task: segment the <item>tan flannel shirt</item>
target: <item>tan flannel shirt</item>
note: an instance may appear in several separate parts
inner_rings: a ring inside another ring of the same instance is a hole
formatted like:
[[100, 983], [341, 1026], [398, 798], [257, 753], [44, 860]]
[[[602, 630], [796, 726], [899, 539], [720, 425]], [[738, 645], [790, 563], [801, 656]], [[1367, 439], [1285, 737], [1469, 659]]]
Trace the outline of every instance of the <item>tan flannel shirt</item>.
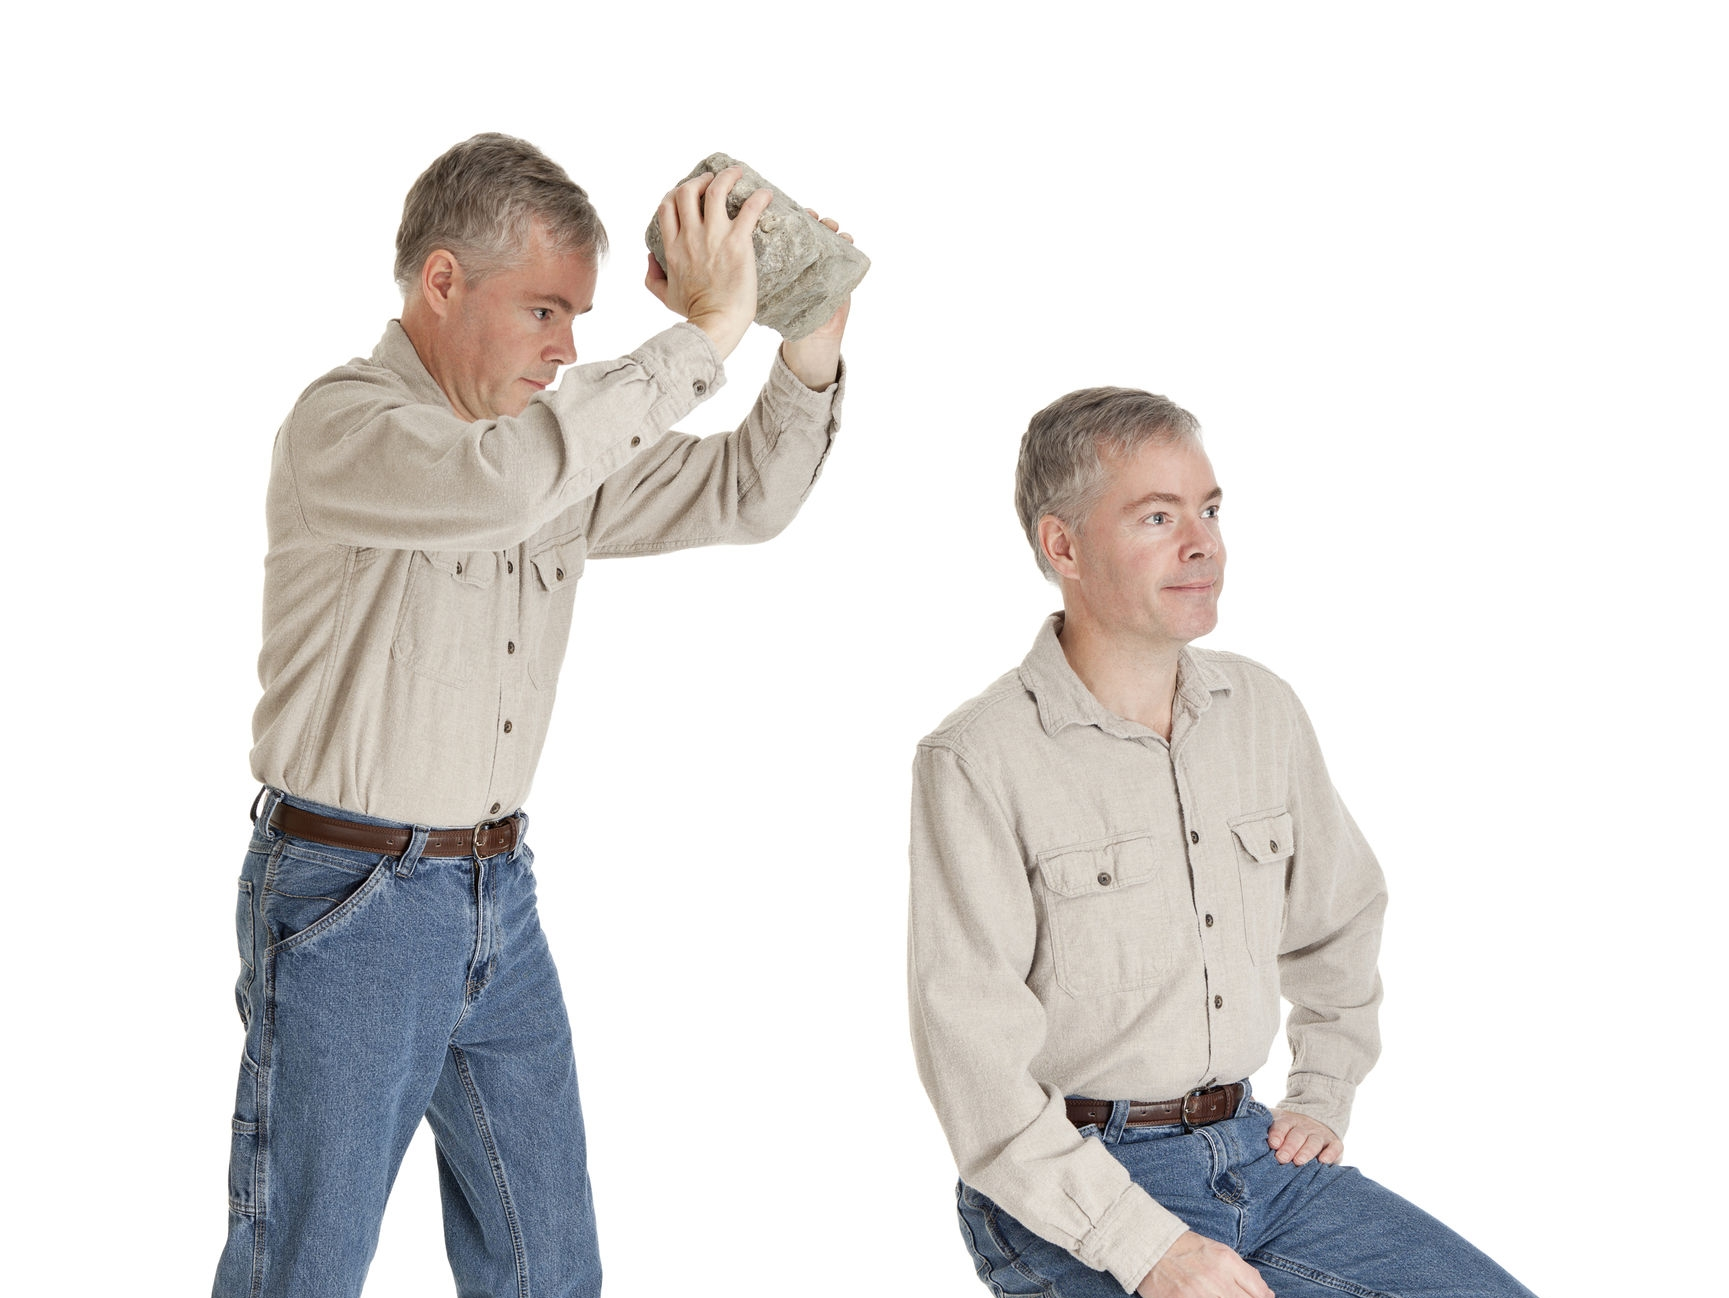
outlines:
[[1378, 864], [1331, 785], [1309, 721], [1288, 685], [1256, 663], [1233, 654], [1187, 648], [1181, 654], [1171, 740], [1105, 710], [1070, 669], [1057, 636], [1061, 614], [1047, 622], [1022, 666], [954, 713], [919, 746], [914, 769], [909, 962], [912, 1031], [919, 1069], [964, 1179], [1031, 1229], [1133, 1290], [1186, 1226], [1134, 1183], [1101, 1140], [1080, 1138], [1065, 1115], [1064, 1096], [1158, 1101], [1249, 1076], [1266, 1062], [1284, 994], [1294, 1007], [1287, 1026], [1294, 1059], [1283, 1107], [1311, 1115], [1343, 1135], [1355, 1089], [1378, 1055], [1376, 960], [1386, 893]]
[[667, 430], [725, 382], [719, 355], [702, 330], [676, 324], [624, 358], [567, 369], [557, 390], [538, 394], [519, 417], [466, 422], [456, 415], [398, 323], [392, 321], [373, 354], [334, 370], [307, 388], [277, 435], [268, 491], [261, 699], [254, 716], [253, 774], [261, 781], [318, 802], [406, 823], [457, 827], [510, 814], [525, 798], [541, 750], [571, 626], [574, 593], [586, 559], [766, 539], [790, 522], [820, 470], [839, 419], [843, 381], [819, 393], [806, 388], [779, 358], [746, 422], [731, 434], [701, 439]]

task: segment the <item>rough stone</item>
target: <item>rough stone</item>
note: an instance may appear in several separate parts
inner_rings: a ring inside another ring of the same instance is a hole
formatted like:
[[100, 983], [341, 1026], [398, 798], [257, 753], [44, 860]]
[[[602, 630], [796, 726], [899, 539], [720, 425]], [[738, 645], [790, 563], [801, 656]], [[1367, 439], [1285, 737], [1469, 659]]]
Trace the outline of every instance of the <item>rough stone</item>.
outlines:
[[[804, 337], [825, 323], [866, 274], [871, 263], [864, 254], [809, 215], [802, 206], [748, 166], [720, 152], [705, 158], [685, 177], [686, 181], [707, 172], [716, 174], [734, 164], [743, 167], [743, 175], [727, 196], [728, 216], [736, 216], [744, 200], [758, 188], [768, 186], [775, 196], [752, 234], [758, 274], [756, 322], [773, 329], [789, 340]], [[645, 241], [664, 271], [665, 257], [657, 217], [649, 222]]]

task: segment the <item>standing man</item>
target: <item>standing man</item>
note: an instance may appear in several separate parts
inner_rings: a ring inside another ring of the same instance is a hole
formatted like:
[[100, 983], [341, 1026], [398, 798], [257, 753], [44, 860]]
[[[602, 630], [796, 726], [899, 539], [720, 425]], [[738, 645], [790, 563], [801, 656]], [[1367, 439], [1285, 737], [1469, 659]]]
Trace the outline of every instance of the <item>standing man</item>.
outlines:
[[268, 495], [269, 544], [252, 771], [263, 784], [239, 889], [240, 1007], [247, 1029], [233, 1129], [229, 1238], [216, 1277], [216, 1295], [358, 1295], [396, 1169], [423, 1114], [435, 1134], [449, 1256], [460, 1294], [538, 1298], [598, 1294], [600, 1275], [570, 1029], [536, 906], [523, 803], [543, 743], [585, 558], [768, 539], [793, 518], [821, 467], [840, 415], [843, 308], [813, 336], [783, 345], [755, 407], [737, 432], [704, 440], [667, 431], [724, 381], [722, 366], [756, 312], [752, 229], [772, 194], [760, 188], [730, 220], [724, 203], [739, 171], [700, 176], [667, 195], [659, 209], [667, 269], [649, 263], [648, 287], [683, 320], [625, 357], [556, 374], [576, 360], [572, 322], [591, 308], [606, 235], [583, 190], [529, 143], [491, 133], [455, 146], [417, 179], [405, 202], [395, 265], [405, 304], [371, 356], [337, 368], [307, 388], [277, 435]]
[[[1024, 663], [950, 716], [917, 750], [913, 809], [910, 966], [912, 1029], [921, 1074], [960, 1167], [959, 1216], [981, 1278], [995, 1294], [1295, 1297], [1385, 1294], [1496, 1298], [1528, 1291], [1448, 1228], [1340, 1162], [1352, 1096], [1378, 1054], [1376, 964], [1386, 891], [1375, 859], [1332, 787], [1305, 712], [1284, 682], [1247, 658], [1187, 646], [1214, 627], [1225, 562], [1219, 489], [1192, 416], [1161, 396], [1102, 387], [1068, 394], [1034, 417], [1021, 446], [1015, 503], [1042, 570], [1061, 587], [1064, 608], [1044, 625]], [[1294, 1006], [1287, 1025], [1294, 1058], [1285, 1098], [1271, 1111], [1251, 1098], [1245, 1079], [1266, 1061], [1283, 994]]]

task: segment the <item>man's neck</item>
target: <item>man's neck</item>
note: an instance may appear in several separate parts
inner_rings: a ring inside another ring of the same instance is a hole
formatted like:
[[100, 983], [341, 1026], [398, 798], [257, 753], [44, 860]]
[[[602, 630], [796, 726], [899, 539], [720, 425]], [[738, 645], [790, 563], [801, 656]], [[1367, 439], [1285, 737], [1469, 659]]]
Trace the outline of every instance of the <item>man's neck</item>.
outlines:
[[1178, 666], [1182, 644], [1147, 645], [1113, 636], [1085, 617], [1068, 612], [1058, 639], [1071, 669], [1102, 706], [1119, 716], [1152, 729], [1168, 741], [1171, 735]]

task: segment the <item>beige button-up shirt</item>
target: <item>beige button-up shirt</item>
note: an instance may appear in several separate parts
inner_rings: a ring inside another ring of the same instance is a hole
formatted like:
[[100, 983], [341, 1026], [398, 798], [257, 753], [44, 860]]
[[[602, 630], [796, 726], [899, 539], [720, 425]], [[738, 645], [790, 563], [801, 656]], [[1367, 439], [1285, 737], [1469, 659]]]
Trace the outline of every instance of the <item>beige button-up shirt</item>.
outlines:
[[720, 358], [700, 328], [677, 324], [621, 359], [574, 367], [516, 417], [467, 422], [456, 415], [398, 323], [392, 321], [373, 354], [332, 371], [306, 389], [277, 435], [268, 492], [261, 700], [254, 715], [253, 773], [259, 780], [318, 802], [406, 823], [457, 827], [510, 814], [525, 800], [542, 746], [571, 626], [574, 592], [588, 557], [640, 554], [772, 537], [794, 516], [817, 475], [839, 422], [842, 382], [820, 393], [806, 388], [778, 357], [754, 409], [736, 432], [706, 439], [667, 431], [725, 381]]
[[1355, 1088], [1378, 1055], [1376, 959], [1386, 894], [1379, 866], [1331, 785], [1308, 718], [1288, 685], [1256, 663], [1233, 654], [1186, 648], [1180, 658], [1171, 740], [1102, 708], [1070, 668], [1057, 637], [1061, 614], [1047, 622], [1023, 664], [956, 712], [919, 745], [914, 769], [909, 963], [912, 1033], [920, 1072], [964, 1178], [1031, 1229], [1133, 1290], [1186, 1226], [1134, 1183], [1101, 1140], [1080, 1138], [1065, 1115], [1064, 1096], [1157, 1101], [1248, 1076], [1265, 1063], [1278, 1024], [1280, 992], [1294, 1004], [1287, 1028], [1295, 1057], [1284, 1104], [1344, 1133]]

